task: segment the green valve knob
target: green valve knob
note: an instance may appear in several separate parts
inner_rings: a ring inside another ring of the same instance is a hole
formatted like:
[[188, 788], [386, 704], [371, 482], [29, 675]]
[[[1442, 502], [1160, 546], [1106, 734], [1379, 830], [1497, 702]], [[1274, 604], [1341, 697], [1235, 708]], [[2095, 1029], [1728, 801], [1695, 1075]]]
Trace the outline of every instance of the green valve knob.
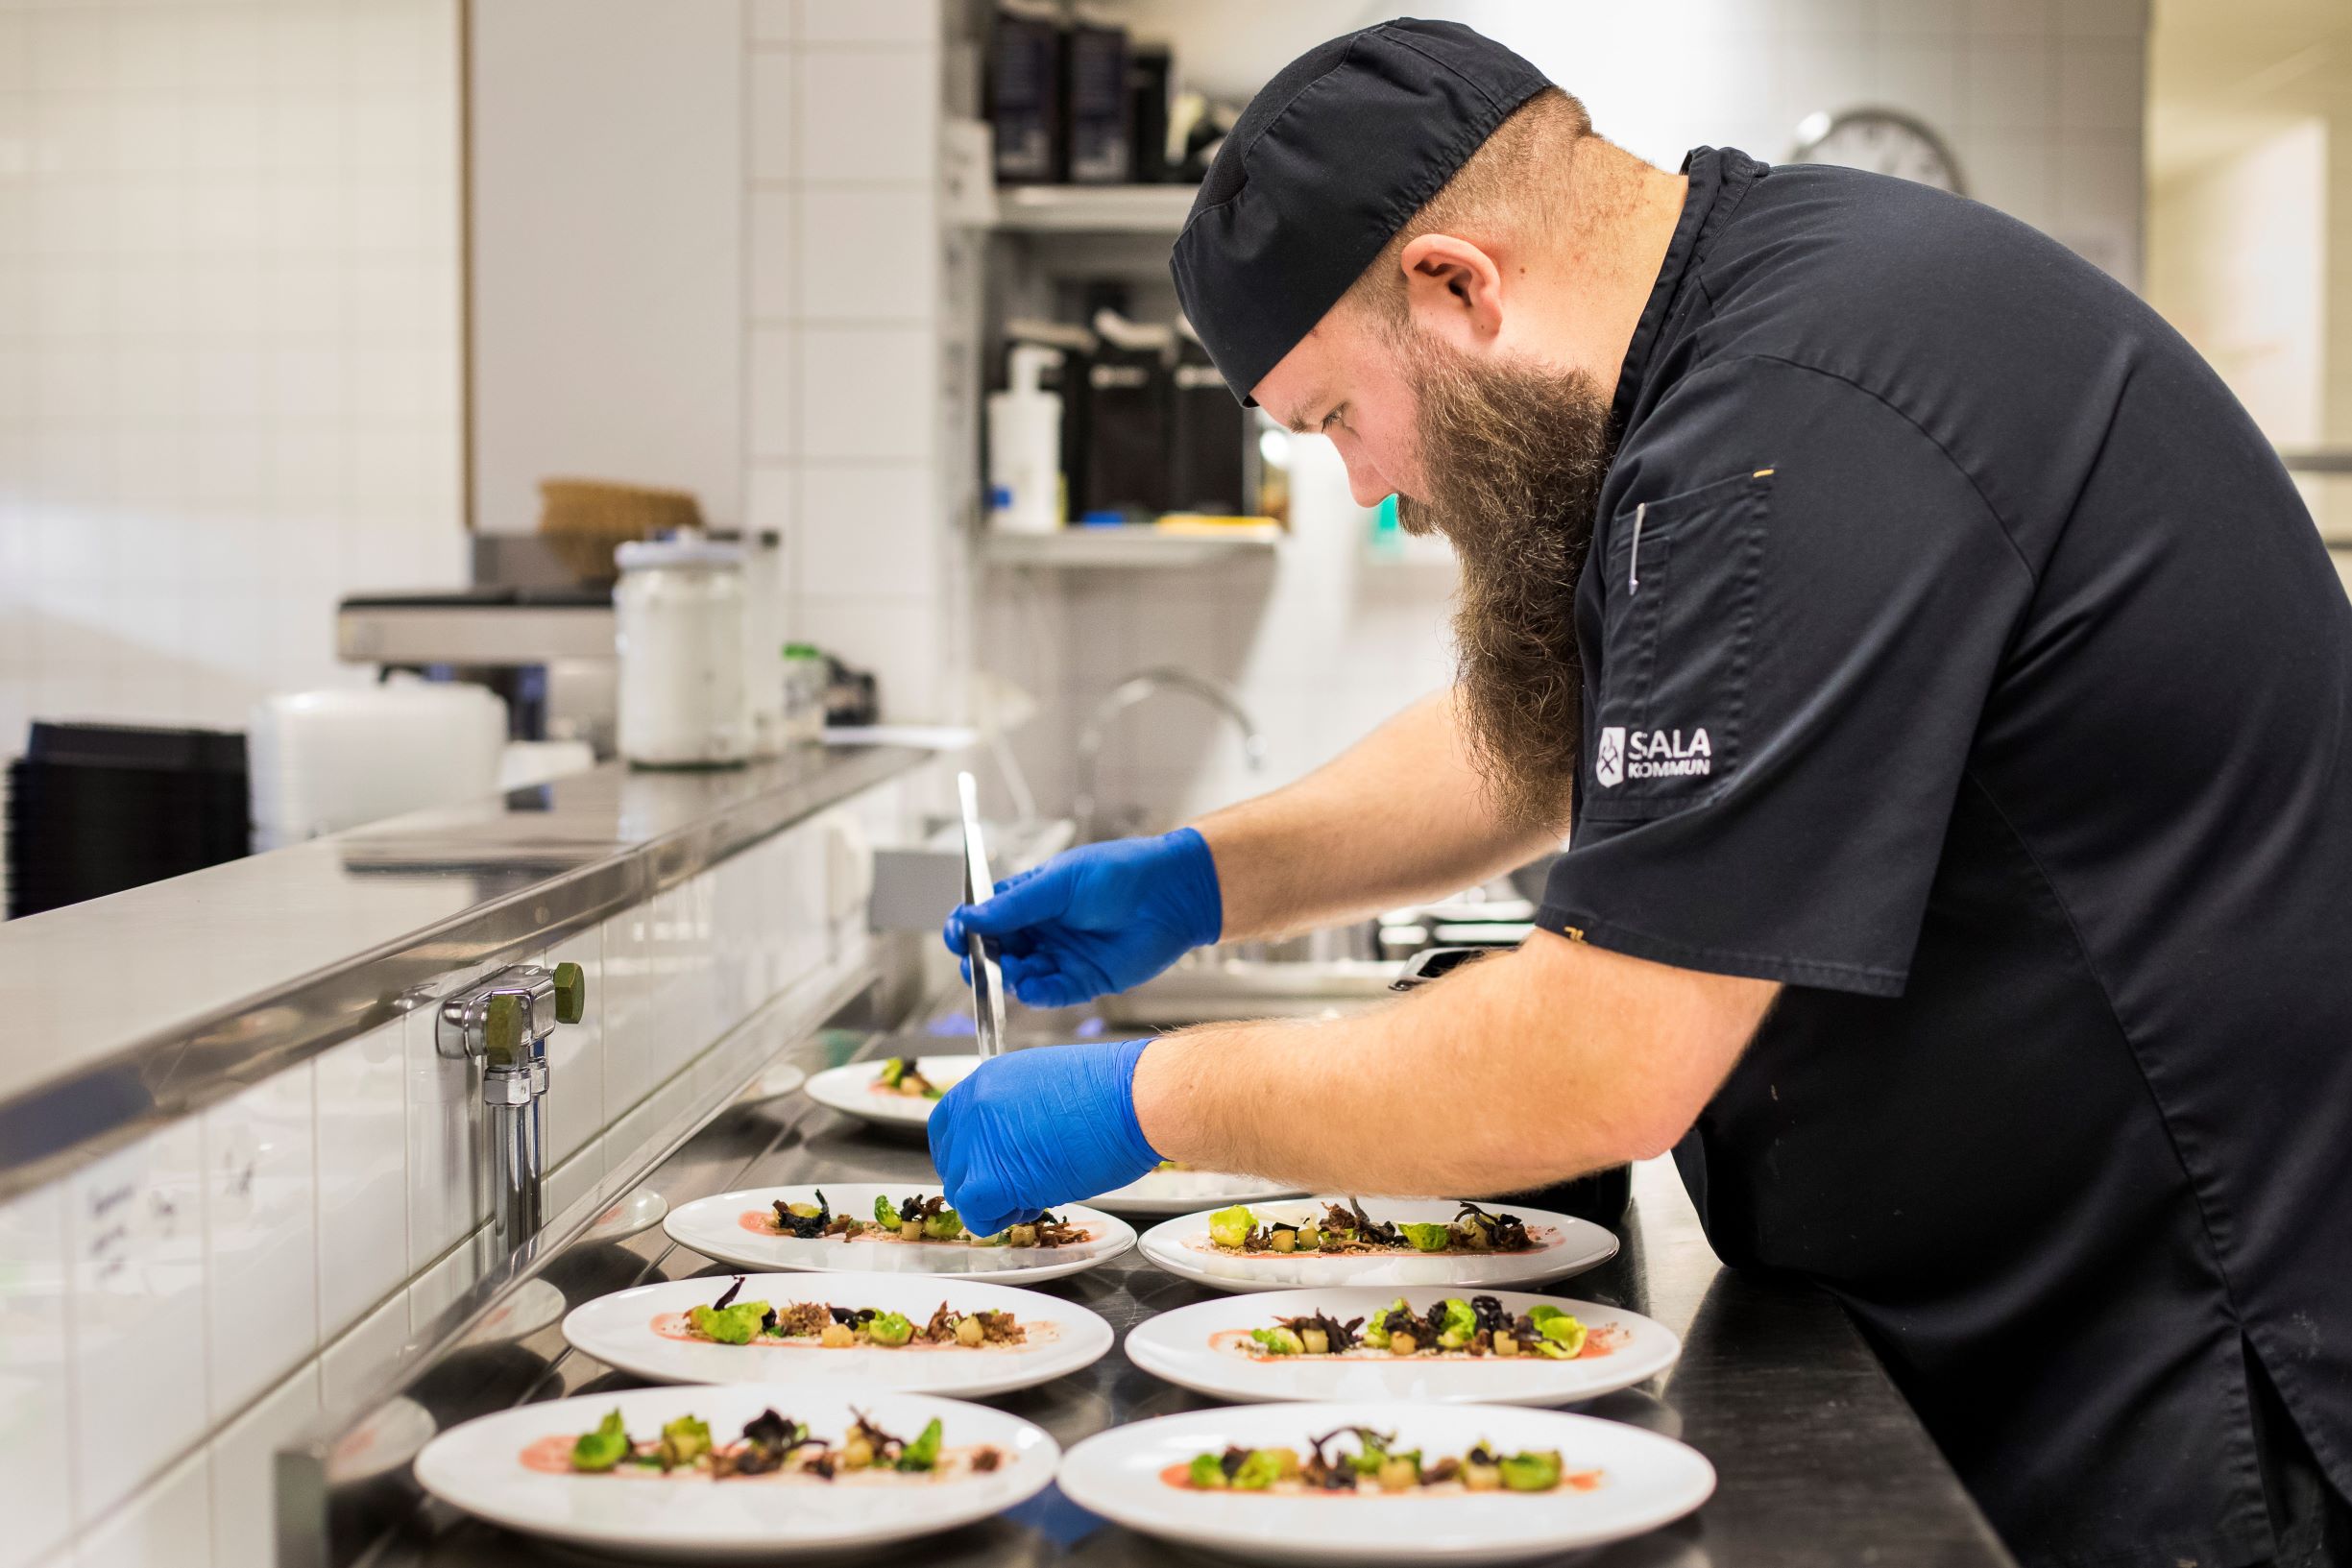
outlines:
[[485, 1059], [489, 1066], [496, 1068], [515, 1067], [523, 1060], [522, 1043], [524, 1038], [522, 998], [512, 992], [501, 992], [489, 997], [485, 1011], [483, 1032]]
[[557, 1018], [560, 1023], [569, 1025], [580, 1023], [584, 1015], [585, 1003], [585, 977], [581, 965], [575, 962], [562, 962], [555, 966], [553, 975]]

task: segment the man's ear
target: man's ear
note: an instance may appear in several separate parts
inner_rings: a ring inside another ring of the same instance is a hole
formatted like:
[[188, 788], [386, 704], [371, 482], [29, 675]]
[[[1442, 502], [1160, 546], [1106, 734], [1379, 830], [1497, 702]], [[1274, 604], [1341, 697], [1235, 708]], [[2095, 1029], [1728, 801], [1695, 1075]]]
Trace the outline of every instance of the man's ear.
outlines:
[[1491, 347], [1500, 332], [1503, 308], [1501, 273], [1492, 257], [1477, 245], [1444, 233], [1429, 233], [1414, 239], [1401, 252], [1398, 262], [1405, 276], [1409, 312], [1417, 326], [1466, 351]]

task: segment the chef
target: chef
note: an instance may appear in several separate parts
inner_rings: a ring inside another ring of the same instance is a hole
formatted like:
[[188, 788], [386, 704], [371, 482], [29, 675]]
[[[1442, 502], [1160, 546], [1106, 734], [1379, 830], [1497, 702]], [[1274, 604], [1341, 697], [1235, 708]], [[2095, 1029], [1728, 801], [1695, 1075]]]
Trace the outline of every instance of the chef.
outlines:
[[1337, 446], [1360, 503], [1395, 494], [1406, 527], [1443, 534], [1459, 558], [1459, 681], [1302, 781], [1169, 834], [1076, 849], [950, 920], [1000, 948], [1014, 994], [1052, 1006], [1136, 984], [1197, 945], [1289, 933], [1476, 883], [1568, 838], [1526, 943], [1371, 1013], [1023, 1051], [982, 1065], [933, 1116], [931, 1146], [951, 1197], [976, 1231], [1127, 1183], [1164, 1157], [1331, 1191], [1501, 1194], [1670, 1150], [1725, 1262], [1806, 1275], [1844, 1302], [2012, 1550], [2050, 1568], [2352, 1561], [2352, 608], [2273, 450], [2212, 371], [2133, 295], [2041, 234], [1988, 208], [1901, 181], [1702, 147], [1667, 173], [1596, 136], [1582, 108], [1516, 55], [1458, 25], [1399, 20], [1320, 45], [1273, 79], [1226, 139], [1172, 256], [1182, 305], [1236, 394]]

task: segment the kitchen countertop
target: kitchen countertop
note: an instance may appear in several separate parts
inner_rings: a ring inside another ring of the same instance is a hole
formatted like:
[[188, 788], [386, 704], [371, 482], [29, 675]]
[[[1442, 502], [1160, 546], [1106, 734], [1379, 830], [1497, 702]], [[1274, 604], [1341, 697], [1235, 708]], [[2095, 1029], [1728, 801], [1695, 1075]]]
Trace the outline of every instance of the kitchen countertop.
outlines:
[[386, 821], [0, 926], [0, 1016], [9, 1020], [0, 1060], [0, 1199], [27, 1189], [408, 1010], [419, 987], [457, 967], [520, 955], [648, 898], [734, 852], [924, 761], [930, 754], [897, 746], [805, 747], [740, 769], [644, 773], [615, 761], [552, 783]]
[[[1620, 1253], [1608, 1264], [1547, 1289], [1647, 1313], [1684, 1337], [1682, 1360], [1660, 1379], [1580, 1408], [1682, 1436], [1716, 1464], [1719, 1489], [1694, 1518], [1577, 1559], [1590, 1568], [1722, 1565], [1760, 1568], [1843, 1562], [1966, 1568], [2013, 1562], [1839, 1306], [1812, 1287], [1719, 1266], [1669, 1161], [1639, 1166]], [[933, 1172], [921, 1143], [890, 1138], [797, 1096], [764, 1105], [738, 1102], [649, 1178], [672, 1206], [734, 1187], [811, 1181], [930, 1181]], [[912, 1543], [876, 1561], [935, 1564], [1171, 1564], [1195, 1560], [1080, 1510], [1055, 1489], [997, 1520]], [[1044, 1387], [986, 1401], [1041, 1424], [1065, 1446], [1114, 1424], [1217, 1403], [1161, 1383], [1128, 1363], [1122, 1344], [1092, 1366]], [[507, 1403], [639, 1385], [565, 1346], [552, 1327], [424, 1384], [465, 1392], [470, 1409], [418, 1395], [448, 1421], [483, 1411], [479, 1389], [495, 1384]], [[393, 1521], [393, 1535], [371, 1568], [480, 1568], [513, 1561], [529, 1550], [515, 1534], [416, 1503], [412, 1491], [370, 1515]], [[572, 1248], [546, 1271], [571, 1304], [652, 1279], [734, 1272], [667, 1242], [658, 1228], [629, 1242]], [[1213, 1295], [1130, 1254], [1086, 1273], [1030, 1287], [1085, 1304], [1122, 1333], [1146, 1316]], [[809, 1068], [906, 1048], [838, 1039], [812, 1043], [797, 1056]]]

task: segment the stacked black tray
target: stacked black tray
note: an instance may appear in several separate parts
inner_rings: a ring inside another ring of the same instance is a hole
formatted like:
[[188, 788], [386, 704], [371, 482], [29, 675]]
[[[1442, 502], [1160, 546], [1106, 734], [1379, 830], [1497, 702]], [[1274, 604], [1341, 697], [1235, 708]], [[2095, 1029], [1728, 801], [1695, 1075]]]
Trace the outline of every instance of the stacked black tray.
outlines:
[[246, 745], [241, 733], [130, 726], [35, 722], [25, 757], [11, 764], [7, 825], [9, 916], [20, 917], [144, 884], [247, 855], [250, 841]]

